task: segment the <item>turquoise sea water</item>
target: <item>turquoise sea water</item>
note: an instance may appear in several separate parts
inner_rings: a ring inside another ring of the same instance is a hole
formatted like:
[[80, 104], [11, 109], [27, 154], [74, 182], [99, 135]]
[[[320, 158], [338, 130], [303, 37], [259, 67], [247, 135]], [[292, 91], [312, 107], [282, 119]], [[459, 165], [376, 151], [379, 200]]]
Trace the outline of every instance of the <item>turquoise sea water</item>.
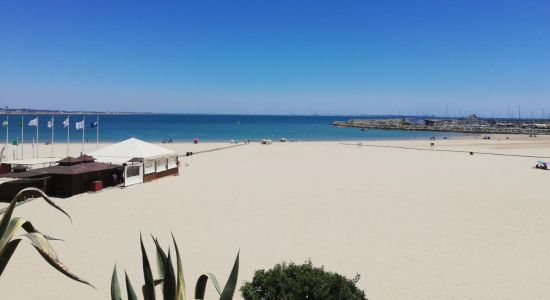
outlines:
[[[99, 116], [99, 135], [100, 141], [119, 141], [132, 137], [153, 142], [158, 142], [164, 139], [171, 139], [175, 142], [190, 142], [194, 137], [204, 141], [254, 140], [267, 139], [277, 140], [284, 137], [289, 140], [318, 141], [400, 139], [428, 138], [432, 136], [441, 137], [445, 136], [450, 137], [457, 134], [449, 133], [423, 132], [391, 130], [370, 130], [364, 131], [354, 128], [336, 128], [329, 125], [334, 121], [341, 120], [347, 120], [355, 117], [345, 116], [279, 116], [245, 115], [206, 115], [174, 114], [168, 115], [153, 114], [149, 115], [109, 115]], [[67, 129], [63, 127], [62, 123], [67, 117], [63, 115], [55, 115], [54, 138], [56, 142], [66, 142], [67, 136]], [[47, 127], [47, 122], [52, 116], [39, 116], [39, 139], [41, 143], [51, 139], [51, 129]], [[19, 126], [20, 116], [9, 115], [9, 141], [21, 137], [21, 130]], [[82, 130], [76, 130], [75, 123], [82, 120], [84, 116], [70, 115], [70, 138], [72, 142], [78, 142], [82, 140]], [[96, 119], [96, 115], [86, 115], [85, 139], [95, 143], [96, 137], [96, 129], [89, 126]], [[36, 116], [26, 115], [24, 119], [24, 136], [25, 142], [31, 142], [36, 136], [36, 127], [28, 127], [28, 122]], [[4, 127], [0, 134], [3, 142], [6, 138], [6, 130]]]

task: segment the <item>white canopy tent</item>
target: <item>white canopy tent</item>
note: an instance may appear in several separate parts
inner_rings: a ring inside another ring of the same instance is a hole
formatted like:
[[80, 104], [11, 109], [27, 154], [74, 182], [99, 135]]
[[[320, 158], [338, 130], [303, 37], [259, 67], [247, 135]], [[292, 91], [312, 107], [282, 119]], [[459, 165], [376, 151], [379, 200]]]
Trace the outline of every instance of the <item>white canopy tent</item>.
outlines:
[[129, 139], [100, 149], [87, 154], [94, 157], [99, 162], [117, 164], [127, 164], [125, 171], [125, 185], [129, 185], [149, 180], [168, 175], [174, 175], [178, 173], [178, 154], [171, 150], [134, 138]]

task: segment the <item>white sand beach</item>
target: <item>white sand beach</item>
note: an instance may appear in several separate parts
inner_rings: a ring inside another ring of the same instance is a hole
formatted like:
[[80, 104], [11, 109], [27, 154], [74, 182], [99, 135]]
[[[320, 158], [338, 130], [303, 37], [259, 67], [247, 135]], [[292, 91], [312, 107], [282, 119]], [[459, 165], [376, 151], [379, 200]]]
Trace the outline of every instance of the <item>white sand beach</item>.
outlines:
[[[66, 240], [53, 243], [61, 259], [74, 272], [94, 284], [97, 290], [72, 281], [48, 266], [30, 245], [22, 244], [5, 270], [0, 285], [4, 299], [109, 299], [112, 267], [117, 262], [120, 276], [126, 269], [136, 288], [143, 282], [139, 236], [142, 232], [151, 257], [154, 261], [154, 249], [149, 234], [157, 235], [164, 246], [169, 246], [171, 230], [178, 241], [182, 255], [188, 293], [192, 294], [195, 281], [202, 272], [214, 272], [222, 281], [226, 280], [237, 251], [241, 251], [239, 284], [252, 278], [254, 270], [271, 267], [283, 261], [302, 262], [310, 258], [313, 264], [352, 277], [357, 273], [362, 274], [358, 284], [370, 299], [547, 299], [550, 294], [550, 172], [534, 169], [537, 158], [480, 154], [469, 155], [469, 151], [550, 157], [550, 138], [504, 137], [482, 140], [478, 137], [435, 141], [435, 150], [458, 150], [467, 152], [428, 151], [430, 142], [426, 140], [362, 142], [365, 146], [332, 142], [275, 143], [267, 146], [256, 143], [219, 151], [204, 153], [181, 159], [180, 175], [126, 188], [112, 188], [56, 201], [73, 217], [73, 222], [38, 200], [18, 207], [14, 214], [30, 220], [43, 232]], [[197, 145], [179, 143], [163, 145], [182, 153], [228, 146], [228, 143], [201, 143]], [[56, 145], [56, 157], [65, 155], [64, 145]], [[73, 156], [80, 151], [81, 144], [71, 144]], [[365, 145], [419, 148], [424, 150], [369, 146]], [[50, 148], [40, 145], [40, 150], [47, 156]], [[95, 144], [87, 144], [87, 151], [95, 150]], [[209, 299], [216, 299], [211, 288]]]

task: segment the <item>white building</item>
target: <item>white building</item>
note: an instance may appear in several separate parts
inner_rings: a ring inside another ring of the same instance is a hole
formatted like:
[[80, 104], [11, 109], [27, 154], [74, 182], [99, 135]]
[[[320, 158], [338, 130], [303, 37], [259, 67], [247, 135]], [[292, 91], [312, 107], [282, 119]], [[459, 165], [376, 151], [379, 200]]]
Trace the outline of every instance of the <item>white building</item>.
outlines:
[[162, 177], [170, 175], [178, 175], [179, 171], [178, 154], [171, 150], [133, 138], [100, 149], [87, 154], [94, 157], [99, 162], [125, 165], [124, 177], [125, 185], [126, 186], [149, 181]]

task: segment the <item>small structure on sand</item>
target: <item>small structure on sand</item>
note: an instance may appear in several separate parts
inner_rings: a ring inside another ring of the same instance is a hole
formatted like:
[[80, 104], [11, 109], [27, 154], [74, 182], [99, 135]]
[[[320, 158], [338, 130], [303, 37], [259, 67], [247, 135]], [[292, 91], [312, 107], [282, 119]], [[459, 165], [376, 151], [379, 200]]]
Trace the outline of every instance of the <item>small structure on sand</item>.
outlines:
[[134, 138], [129, 139], [103, 148], [90, 153], [97, 161], [105, 163], [120, 164], [124, 166], [124, 186], [130, 186], [138, 183], [147, 182], [162, 177], [170, 175], [178, 175], [179, 171], [178, 154], [171, 150]]
[[41, 189], [47, 194], [51, 196], [64, 198], [90, 191], [95, 191], [104, 187], [118, 185], [123, 171], [123, 167], [119, 165], [101, 163], [97, 163], [93, 157], [83, 155], [77, 158], [69, 157], [62, 160], [58, 161], [58, 165], [36, 169], [25, 172], [3, 174], [2, 178], [5, 182], [0, 185], [0, 196], [1, 200], [12, 200], [8, 198], [13, 194], [28, 186], [33, 186]]
[[260, 142], [260, 144], [265, 145], [270, 145], [272, 144], [272, 140], [268, 139], [262, 139]]

